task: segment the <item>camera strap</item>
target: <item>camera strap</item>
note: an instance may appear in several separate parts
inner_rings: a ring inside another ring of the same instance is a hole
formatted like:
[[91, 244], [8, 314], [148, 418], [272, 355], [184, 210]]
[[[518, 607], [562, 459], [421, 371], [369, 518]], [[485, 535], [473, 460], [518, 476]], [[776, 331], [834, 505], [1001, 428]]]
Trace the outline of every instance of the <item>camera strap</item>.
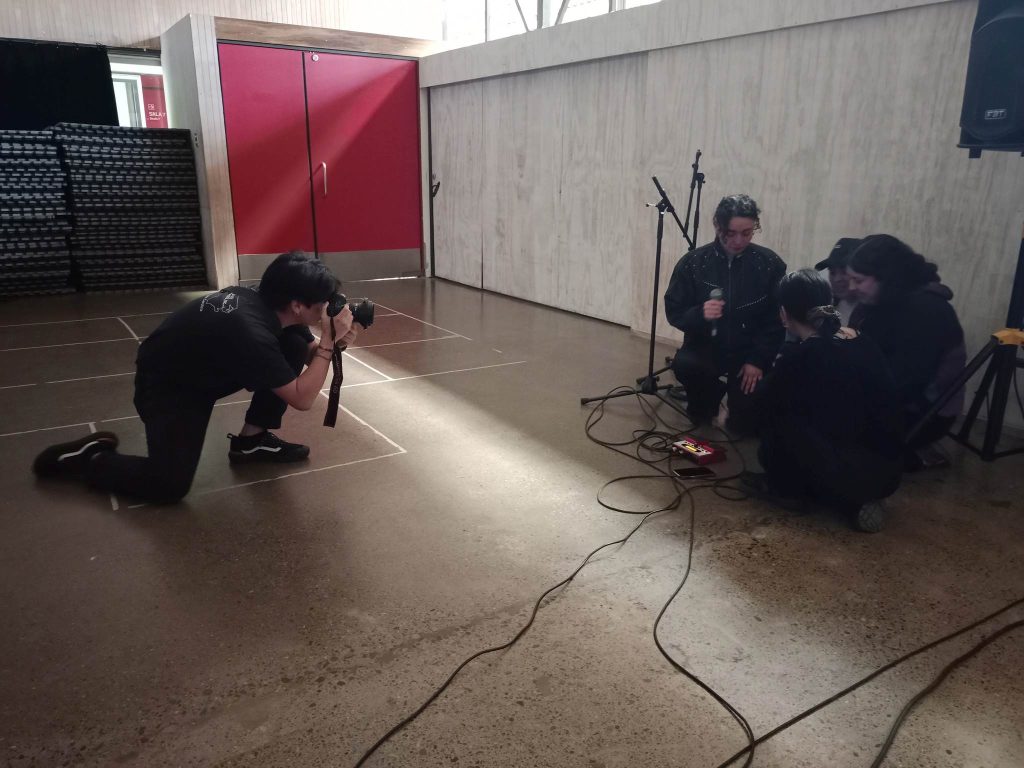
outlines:
[[328, 405], [323, 424], [325, 426], [334, 427], [336, 423], [337, 414], [340, 396], [340, 390], [343, 380], [342, 353], [346, 347], [335, 346], [333, 350], [331, 360], [333, 372], [328, 401]]
[[[328, 401], [328, 405], [323, 424], [328, 427], [335, 427], [340, 396], [340, 390], [343, 380], [342, 353], [348, 346], [339, 346], [336, 342], [333, 347], [331, 362], [333, 372]], [[336, 333], [332, 324], [332, 340], [336, 340]]]

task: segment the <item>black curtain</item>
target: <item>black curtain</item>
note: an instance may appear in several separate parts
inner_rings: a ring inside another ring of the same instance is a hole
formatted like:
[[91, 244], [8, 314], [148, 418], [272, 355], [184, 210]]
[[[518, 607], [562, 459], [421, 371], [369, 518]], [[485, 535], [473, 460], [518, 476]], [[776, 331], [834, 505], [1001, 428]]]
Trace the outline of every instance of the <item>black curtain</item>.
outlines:
[[108, 56], [104, 47], [0, 40], [0, 129], [41, 129], [63, 121], [103, 125], [118, 125], [118, 119]]

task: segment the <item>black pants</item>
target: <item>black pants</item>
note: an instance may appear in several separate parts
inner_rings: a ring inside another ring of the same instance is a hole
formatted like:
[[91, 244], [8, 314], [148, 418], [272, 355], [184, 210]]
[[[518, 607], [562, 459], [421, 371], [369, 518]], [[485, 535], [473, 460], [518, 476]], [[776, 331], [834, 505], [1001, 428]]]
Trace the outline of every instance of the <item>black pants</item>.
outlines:
[[855, 513], [864, 503], [889, 497], [898, 488], [902, 467], [899, 445], [895, 446], [887, 454], [859, 445], [837, 445], [810, 431], [796, 429], [793, 425], [776, 423], [767, 420], [763, 425], [758, 458], [773, 489], [786, 496], [809, 499], [845, 513]]
[[[740, 373], [742, 361], [716, 361], [710, 350], [696, 350], [684, 347], [678, 350], [673, 360], [672, 369], [676, 377], [686, 390], [688, 399], [688, 412], [694, 423], [707, 423], [717, 415], [722, 397], [728, 393], [729, 421], [732, 428], [745, 433], [755, 432], [757, 426], [757, 413], [753, 396], [742, 392]], [[723, 375], [727, 377], [727, 382], [720, 381]]]
[[[918, 435], [907, 445], [908, 451], [913, 451], [931, 444], [945, 436], [949, 431], [956, 419], [956, 416], [933, 416], [924, 426]], [[907, 410], [905, 417], [905, 424], [908, 430], [912, 429], [919, 421], [922, 414], [916, 411]]]
[[[163, 390], [152, 385], [141, 370], [136, 377], [135, 406], [146, 428], [148, 457], [128, 456], [112, 451], [99, 454], [89, 465], [87, 479], [92, 486], [102, 491], [127, 495], [154, 502], [171, 503], [180, 500], [188, 493], [198, 466], [210, 417], [215, 400], [180, 391]], [[269, 429], [279, 429], [287, 404], [271, 391], [258, 391], [254, 394], [245, 418], [246, 423]], [[280, 338], [282, 352], [296, 373], [300, 373], [308, 357], [308, 343], [304, 327], [294, 326], [285, 329]]]

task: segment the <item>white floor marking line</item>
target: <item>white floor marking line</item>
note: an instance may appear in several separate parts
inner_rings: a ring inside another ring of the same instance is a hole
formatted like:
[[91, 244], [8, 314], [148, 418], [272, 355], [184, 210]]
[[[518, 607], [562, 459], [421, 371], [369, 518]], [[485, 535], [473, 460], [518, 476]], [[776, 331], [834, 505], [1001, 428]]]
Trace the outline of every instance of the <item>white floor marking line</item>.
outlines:
[[131, 341], [136, 340], [131, 337], [122, 337], [124, 338], [107, 339], [91, 341], [85, 341], [57, 344], [31, 346], [25, 347], [0, 349], [0, 352], [7, 352], [22, 351], [74, 346], [127, 341]]
[[[396, 377], [386, 381], [377, 381], [363, 382], [351, 384], [342, 384], [342, 389], [381, 384], [442, 375], [461, 372], [468, 372], [522, 364], [528, 362], [524, 360], [517, 361], [462, 369], [458, 369], [401, 377]], [[329, 391], [324, 389], [322, 392]]]
[[[372, 381], [346, 385], [342, 385], [343, 389], [363, 386], [384, 384], [399, 381], [443, 375], [452, 373], [467, 372], [523, 364], [527, 362], [526, 360], [515, 361], [469, 368], [443, 371], [431, 373], [392, 378], [382, 381]], [[79, 423], [56, 426], [18, 432], [0, 433], [0, 438], [75, 427], [88, 425], [88, 422]], [[129, 416], [109, 418], [100, 420], [100, 423], [104, 423], [135, 419], [139, 418], [138, 414]], [[217, 402], [214, 407], [249, 403], [252, 398], [240, 401]], [[321, 390], [322, 395], [329, 390]]]
[[[338, 464], [301, 471], [230, 486], [202, 491], [189, 495], [192, 497], [199, 497], [250, 486], [272, 482], [293, 477], [301, 476], [383, 459], [405, 454], [405, 450], [378, 456], [368, 457]], [[135, 509], [148, 506], [145, 502], [127, 507], [129, 509]]]
[[[339, 403], [339, 410], [343, 411], [359, 423], [372, 431], [397, 449], [399, 453], [407, 453], [406, 449], [399, 445], [381, 432], [344, 406]], [[319, 394], [329, 401], [329, 395], [323, 390]]]
[[374, 373], [389, 381], [394, 379], [371, 366], [358, 358], [355, 357], [346, 351], [344, 354], [350, 359], [362, 365]]
[[74, 323], [119, 319], [121, 317], [142, 317], [164, 315], [170, 314], [170, 311], [162, 312], [126, 314], [119, 316], [111, 316], [80, 318], [67, 320], [38, 322], [11, 324], [0, 325], [0, 328], [11, 328]]
[[[140, 418], [138, 414], [135, 415], [102, 419], [100, 423], [138, 419]], [[248, 400], [237, 401], [219, 402], [214, 404], [214, 407], [219, 407], [240, 404], [249, 404], [251, 401], [251, 396]]]
[[417, 321], [421, 323], [438, 329], [470, 341], [473, 340], [468, 337], [448, 329], [433, 324], [416, 317], [407, 314], [386, 306], [377, 304], [377, 305], [394, 313]]
[[[113, 493], [109, 494], [109, 495], [113, 511], [118, 511], [119, 505], [117, 498]], [[95, 422], [89, 422], [90, 433], [95, 433], [98, 431]]]
[[122, 373], [108, 374], [85, 377], [66, 379], [15, 385], [0, 386], [0, 390], [20, 388], [24, 388], [49, 384], [55, 384], [75, 382], [114, 377], [129, 376], [134, 375], [135, 371]]
[[55, 384], [75, 382], [114, 377], [131, 376], [135, 374], [135, 370], [129, 372], [108, 374], [58, 380], [53, 380], [42, 382], [45, 384]]
[[141, 344], [140, 338], [122, 317], [117, 318], [124, 327], [128, 330], [131, 335], [137, 342]]
[[22, 431], [5, 433], [0, 434], [0, 438], [24, 435], [37, 433], [45, 431], [50, 431], [83, 426], [88, 426], [90, 422], [83, 422], [81, 423], [77, 423]]
[[503, 351], [500, 350], [495, 348], [492, 348], [492, 351], [494, 351], [499, 354], [504, 354]]
[[434, 341], [457, 338], [465, 338], [457, 335], [449, 335], [445, 336], [423, 339], [376, 344], [359, 345], [350, 347], [349, 349], [354, 350], [378, 347], [427, 342]]

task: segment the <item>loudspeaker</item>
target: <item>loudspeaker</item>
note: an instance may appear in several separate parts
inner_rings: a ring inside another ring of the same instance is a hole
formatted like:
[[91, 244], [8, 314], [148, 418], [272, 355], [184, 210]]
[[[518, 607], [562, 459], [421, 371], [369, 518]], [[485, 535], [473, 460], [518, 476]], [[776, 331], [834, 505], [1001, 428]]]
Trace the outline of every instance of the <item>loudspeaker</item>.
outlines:
[[1017, 151], [1024, 153], [1024, 0], [979, 0], [978, 11], [972, 35], [960, 124], [961, 136], [958, 146], [970, 149], [971, 158], [979, 156], [982, 150]]

